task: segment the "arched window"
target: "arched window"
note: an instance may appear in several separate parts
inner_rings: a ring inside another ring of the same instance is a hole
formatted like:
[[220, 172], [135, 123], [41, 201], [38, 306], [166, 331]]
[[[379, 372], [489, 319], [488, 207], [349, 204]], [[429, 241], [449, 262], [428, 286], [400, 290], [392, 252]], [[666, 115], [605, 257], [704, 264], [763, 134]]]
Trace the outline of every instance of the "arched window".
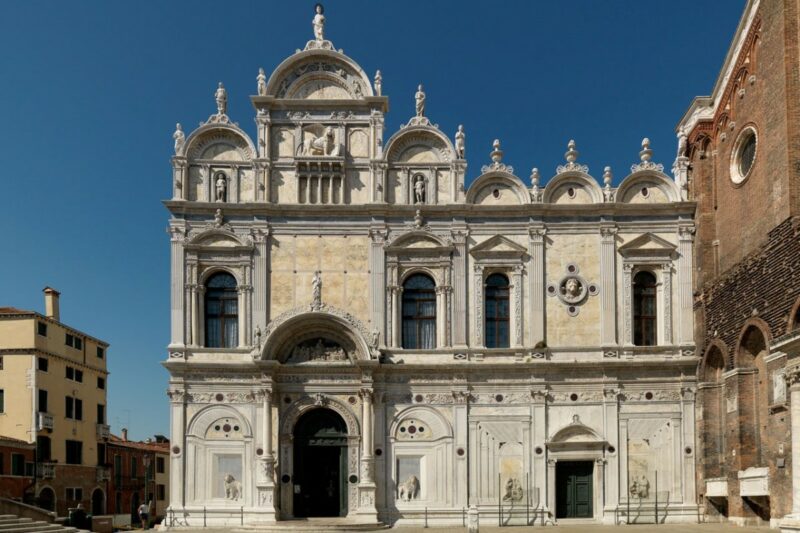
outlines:
[[237, 284], [235, 278], [229, 273], [218, 273], [209, 278], [206, 288], [205, 299], [205, 328], [206, 346], [214, 348], [230, 348], [238, 346], [238, 305]]
[[428, 275], [416, 274], [409, 277], [405, 282], [403, 286], [402, 317], [402, 343], [404, 349], [428, 349], [435, 348], [436, 342], [436, 299], [434, 282]]
[[633, 297], [634, 303], [633, 316], [634, 346], [653, 346], [657, 344], [656, 278], [651, 272], [643, 271], [636, 274], [633, 281]]
[[485, 340], [487, 348], [506, 348], [510, 346], [509, 335], [510, 316], [509, 311], [509, 280], [504, 274], [492, 274], [485, 281]]

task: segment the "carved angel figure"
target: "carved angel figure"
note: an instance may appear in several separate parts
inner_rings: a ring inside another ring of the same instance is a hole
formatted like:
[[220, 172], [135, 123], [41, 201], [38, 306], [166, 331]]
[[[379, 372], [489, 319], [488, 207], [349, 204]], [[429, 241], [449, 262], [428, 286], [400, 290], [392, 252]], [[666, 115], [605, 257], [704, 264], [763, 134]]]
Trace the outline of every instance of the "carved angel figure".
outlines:
[[418, 497], [419, 487], [419, 480], [415, 475], [411, 475], [406, 481], [399, 484], [399, 492], [398, 496], [400, 500], [409, 501]]
[[175, 142], [174, 147], [175, 153], [178, 154], [182, 150], [185, 143], [185, 135], [183, 131], [180, 123], [176, 123], [176, 129], [173, 135], [173, 138]]
[[324, 40], [324, 27], [325, 21], [323, 4], [317, 3], [315, 7], [315, 15], [312, 21], [313, 30], [314, 32], [315, 40], [320, 41]]

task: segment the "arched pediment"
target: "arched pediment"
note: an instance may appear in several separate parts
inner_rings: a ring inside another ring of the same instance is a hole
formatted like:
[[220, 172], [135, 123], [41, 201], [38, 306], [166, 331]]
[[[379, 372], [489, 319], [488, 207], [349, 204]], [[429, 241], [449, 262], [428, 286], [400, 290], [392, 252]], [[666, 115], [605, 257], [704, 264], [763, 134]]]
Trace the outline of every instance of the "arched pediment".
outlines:
[[432, 126], [422, 125], [418, 126], [410, 126], [402, 129], [393, 135], [386, 144], [385, 152], [387, 161], [394, 163], [420, 164], [437, 163], [450, 163], [455, 157], [455, 150], [449, 139], [439, 130]]
[[[377, 329], [370, 333], [359, 319], [347, 312], [328, 305], [323, 304], [316, 308], [312, 307], [296, 308], [288, 311], [277, 317], [268, 324], [263, 335], [264, 339], [259, 351], [253, 355], [257, 359], [284, 362], [305, 362], [309, 359], [320, 357], [338, 358], [338, 347], [344, 350], [347, 360], [340, 359], [341, 362], [376, 359], [379, 355], [377, 348], [379, 340]], [[304, 342], [310, 340], [312, 349], [296, 351], [297, 347], [305, 347]], [[323, 340], [320, 350], [315, 349], [317, 339]]]
[[334, 50], [318, 49], [309, 49], [295, 54], [283, 61], [273, 72], [267, 83], [266, 93], [277, 98], [304, 99], [358, 99], [374, 95], [370, 80], [358, 64], [343, 53]]
[[245, 240], [231, 231], [223, 228], [211, 228], [203, 231], [191, 237], [186, 244], [187, 248], [225, 248], [232, 250], [244, 248], [248, 250], [252, 250], [253, 244], [249, 239]]
[[389, 432], [391, 439], [402, 441], [433, 441], [453, 436], [452, 427], [449, 421], [438, 411], [429, 407], [419, 406], [412, 406], [400, 412], [393, 421]]
[[604, 447], [608, 443], [596, 431], [585, 424], [581, 421], [578, 415], [574, 415], [571, 423], [561, 428], [553, 434], [547, 443], [548, 448], [556, 450], [573, 449], [600, 448]]
[[542, 203], [588, 204], [601, 203], [603, 200], [603, 194], [599, 185], [595, 179], [588, 174], [581, 171], [573, 170], [561, 173], [555, 176], [546, 184], [542, 197]]
[[448, 253], [452, 248], [452, 243], [448, 240], [427, 231], [421, 230], [411, 230], [387, 241], [385, 248], [388, 252], [413, 252]]
[[642, 170], [629, 175], [621, 183], [616, 192], [616, 201], [620, 203], [667, 203], [680, 201], [680, 192], [676, 183], [663, 173], [651, 170]]
[[201, 438], [205, 438], [209, 431], [214, 429], [214, 423], [221, 419], [229, 419], [237, 421], [233, 425], [238, 425], [243, 438], [252, 438], [252, 429], [246, 418], [241, 415], [237, 410], [227, 405], [221, 404], [210, 405], [202, 409], [194, 415], [187, 426], [187, 436], [192, 436]]
[[496, 205], [518, 205], [530, 203], [530, 195], [526, 187], [519, 178], [507, 172], [499, 171], [493, 171], [484, 174], [477, 178], [470, 186], [466, 194], [466, 203], [471, 204]]
[[248, 135], [235, 125], [211, 123], [203, 125], [192, 133], [188, 138], [183, 148], [183, 152], [176, 155], [185, 155], [190, 162], [199, 160], [206, 161], [233, 162], [250, 162], [257, 153], [254, 145]]

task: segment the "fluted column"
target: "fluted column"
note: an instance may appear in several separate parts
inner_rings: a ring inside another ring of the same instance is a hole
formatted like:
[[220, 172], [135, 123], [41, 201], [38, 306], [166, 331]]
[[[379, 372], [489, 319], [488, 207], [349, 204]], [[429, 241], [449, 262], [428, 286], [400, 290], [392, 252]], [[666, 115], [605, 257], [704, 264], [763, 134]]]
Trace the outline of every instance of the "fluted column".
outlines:
[[451, 230], [452, 241], [454, 246], [453, 260], [452, 299], [453, 326], [451, 337], [453, 346], [464, 349], [467, 345], [467, 329], [468, 319], [466, 299], [467, 275], [467, 239], [469, 232], [465, 225]]
[[676, 280], [678, 288], [677, 323], [677, 345], [690, 345], [694, 343], [693, 318], [693, 306], [692, 255], [695, 226], [681, 226], [679, 230], [678, 253]]
[[171, 301], [170, 305], [171, 311], [171, 346], [184, 346], [187, 342], [185, 329], [184, 314], [185, 302], [184, 298], [185, 290], [185, 280], [184, 276], [185, 272], [183, 239], [184, 229], [177, 227], [170, 227], [171, 267]]
[[191, 320], [191, 345], [196, 347], [201, 345], [201, 340], [199, 337], [199, 313], [200, 309], [199, 298], [199, 287], [195, 284], [189, 284], [189, 289], [191, 293], [191, 304], [190, 308]]
[[622, 344], [626, 346], [633, 346], [632, 325], [632, 278], [633, 264], [629, 263], [623, 263], [623, 285], [622, 289], [623, 299], [623, 335]]
[[238, 347], [245, 347], [247, 342], [246, 335], [246, 293], [247, 291], [245, 286], [239, 286], [237, 291], [238, 299], [237, 305], [238, 305], [237, 311], [238, 325]]
[[473, 312], [475, 317], [474, 324], [474, 347], [484, 347], [484, 306], [483, 297], [484, 290], [483, 269], [483, 265], [477, 263], [473, 263], [473, 281], [474, 287], [473, 298]]
[[600, 230], [601, 236], [601, 255], [600, 259], [601, 275], [601, 301], [602, 311], [600, 315], [601, 325], [601, 344], [605, 347], [617, 344], [617, 320], [616, 297], [617, 293], [616, 286], [616, 238], [617, 230], [616, 226], [601, 226]]
[[385, 316], [387, 307], [386, 301], [387, 293], [385, 289], [386, 284], [385, 265], [385, 254], [384, 247], [386, 235], [385, 228], [371, 228], [369, 234], [371, 241], [369, 252], [370, 278], [370, 313], [372, 326], [380, 332], [380, 344], [388, 345]]
[[792, 517], [796, 519], [800, 519], [800, 359], [795, 359], [786, 367], [784, 375], [788, 386], [790, 397], [791, 443], [792, 479]]
[[530, 310], [529, 317], [531, 338], [529, 344], [535, 344], [546, 339], [545, 322], [545, 241], [546, 229], [542, 226], [529, 228], [529, 254], [530, 258], [529, 279], [529, 306]]
[[445, 303], [446, 287], [441, 285], [436, 287], [435, 291], [436, 297], [436, 348], [440, 348], [446, 346], [446, 342], [445, 339], [446, 335], [447, 321], [445, 309]]
[[402, 298], [403, 288], [395, 285], [392, 289], [392, 346], [398, 349], [401, 345], [401, 334], [402, 312]]
[[513, 288], [513, 303], [514, 307], [513, 316], [513, 330], [511, 347], [521, 347], [523, 344], [523, 319], [524, 321], [522, 289], [523, 267], [521, 264], [515, 266], [513, 270], [512, 280]]
[[[362, 400], [362, 420], [363, 424], [362, 447], [362, 458], [372, 458], [373, 454], [373, 415], [373, 390], [364, 388], [366, 389], [361, 389], [360, 393]], [[366, 473], [364, 482], [372, 482], [372, 471]]]
[[662, 332], [663, 336], [663, 344], [668, 345], [672, 344], [673, 338], [673, 317], [672, 290], [672, 264], [669, 262], [662, 264], [663, 293], [664, 311], [663, 316], [664, 316]]

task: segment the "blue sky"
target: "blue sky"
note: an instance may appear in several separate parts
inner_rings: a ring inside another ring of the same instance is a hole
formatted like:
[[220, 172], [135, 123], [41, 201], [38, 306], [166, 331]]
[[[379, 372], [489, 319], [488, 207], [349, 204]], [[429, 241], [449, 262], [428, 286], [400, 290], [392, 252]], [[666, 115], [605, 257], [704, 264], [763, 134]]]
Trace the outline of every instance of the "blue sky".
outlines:
[[[255, 129], [249, 95], [254, 94], [258, 67], [270, 71], [312, 37], [313, 1], [72, 2], [34, 0], [3, 3], [0, 27], [0, 99], [5, 126], [0, 131], [2, 174], [0, 304], [43, 311], [42, 287], [49, 284], [62, 292], [61, 314], [65, 323], [110, 342], [109, 417], [113, 432], [127, 425], [134, 439], [168, 431], [167, 374], [159, 364], [167, 354], [169, 300], [167, 212], [160, 202], [171, 195], [172, 132], [177, 121], [188, 131], [215, 111], [213, 95], [218, 80], [224, 82], [229, 94], [229, 115], [252, 135]], [[360, 64], [370, 76], [381, 69], [384, 94], [390, 97], [386, 139], [413, 114], [413, 93], [420, 82], [426, 87], [426, 114], [450, 136], [463, 123], [467, 134], [468, 182], [489, 159], [492, 139], [501, 138], [506, 160], [527, 183], [533, 165], [540, 169], [544, 182], [554, 174], [572, 137], [576, 140], [582, 161], [599, 180], [604, 166], [611, 165], [618, 182], [638, 158], [642, 136], [651, 138], [655, 160], [670, 166], [676, 149], [674, 127], [694, 96], [711, 92], [745, 1], [674, 0], [655, 2], [608, 0], [471, 2], [338, 0], [326, 2], [326, 36]]]

